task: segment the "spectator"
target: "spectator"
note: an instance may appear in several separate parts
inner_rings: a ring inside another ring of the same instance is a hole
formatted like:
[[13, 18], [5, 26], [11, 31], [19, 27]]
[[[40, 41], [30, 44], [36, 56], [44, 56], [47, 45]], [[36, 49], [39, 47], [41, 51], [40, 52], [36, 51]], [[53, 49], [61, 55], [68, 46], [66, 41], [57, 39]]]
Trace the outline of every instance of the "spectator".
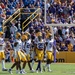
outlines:
[[14, 34], [16, 33], [18, 29], [17, 28], [13, 22], [12, 25], [10, 29], [10, 32]]
[[65, 43], [61, 43], [61, 45], [60, 50], [63, 51], [67, 51], [67, 47], [66, 47]]
[[11, 33], [13, 38], [15, 38], [15, 35], [18, 30], [14, 23], [12, 23], [12, 26], [10, 28], [10, 33]]
[[7, 29], [5, 33], [5, 38], [10, 38], [11, 36], [10, 29], [7, 25]]
[[67, 45], [68, 49], [69, 52], [73, 51], [73, 46], [71, 42], [69, 41]]

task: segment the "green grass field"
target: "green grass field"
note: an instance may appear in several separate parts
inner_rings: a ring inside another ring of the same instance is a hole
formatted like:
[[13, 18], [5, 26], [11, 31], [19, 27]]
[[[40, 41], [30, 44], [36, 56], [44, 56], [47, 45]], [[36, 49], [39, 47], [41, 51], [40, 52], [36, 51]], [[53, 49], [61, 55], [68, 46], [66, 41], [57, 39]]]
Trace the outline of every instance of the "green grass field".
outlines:
[[[69, 63], [55, 63], [57, 64], [54, 63], [52, 64], [51, 65], [52, 72], [48, 72], [46, 68], [46, 72], [40, 73], [30, 73], [28, 66], [27, 64], [25, 69], [27, 73], [24, 75], [75, 75], [75, 64]], [[6, 71], [2, 71], [1, 68], [1, 62], [0, 65], [0, 75], [11, 75]], [[6, 68], [10, 68], [12, 64], [13, 63], [6, 63]], [[19, 74], [16, 74], [15, 67], [13, 70], [13, 75], [17, 75]], [[35, 69], [37, 64], [38, 63], [35, 63], [34, 68]], [[44, 65], [43, 63], [42, 66]]]

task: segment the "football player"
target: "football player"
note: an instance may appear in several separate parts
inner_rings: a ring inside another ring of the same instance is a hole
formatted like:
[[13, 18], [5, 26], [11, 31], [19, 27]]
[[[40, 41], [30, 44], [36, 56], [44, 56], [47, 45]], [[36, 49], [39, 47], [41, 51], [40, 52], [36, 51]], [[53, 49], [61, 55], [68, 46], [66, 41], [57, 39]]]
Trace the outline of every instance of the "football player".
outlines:
[[44, 72], [46, 67], [47, 67], [49, 72], [53, 71], [50, 69], [50, 64], [52, 63], [53, 59], [53, 50], [56, 50], [58, 52], [55, 47], [54, 44], [54, 39], [52, 38], [52, 34], [49, 32], [47, 32], [46, 35], [46, 46], [45, 44], [46, 48], [46, 50], [45, 48], [47, 57], [47, 62], [45, 66], [43, 68]]
[[33, 68], [31, 67], [30, 60], [30, 54], [31, 46], [31, 42], [30, 33], [26, 32], [25, 35], [27, 36], [27, 40], [25, 42], [25, 51], [27, 55], [26, 55], [29, 68], [31, 72], [34, 72]]
[[25, 69], [26, 64], [27, 60], [26, 56], [27, 55], [25, 51], [25, 41], [27, 40], [27, 36], [23, 34], [21, 38], [22, 40], [22, 51], [25, 56], [25, 58], [26, 60], [22, 59], [21, 61], [23, 62], [22, 71], [24, 73], [26, 73], [24, 69]]
[[6, 45], [4, 41], [3, 34], [5, 33], [1, 32], [0, 33], [0, 58], [2, 62], [2, 71], [7, 71], [7, 69], [5, 67], [5, 53], [4, 53]]
[[36, 69], [37, 74], [39, 70], [42, 74], [41, 63], [43, 59], [44, 53], [45, 42], [42, 38], [42, 33], [39, 31], [37, 34], [36, 43], [35, 41], [36, 47], [35, 45], [36, 49], [36, 55], [38, 62], [37, 68]]

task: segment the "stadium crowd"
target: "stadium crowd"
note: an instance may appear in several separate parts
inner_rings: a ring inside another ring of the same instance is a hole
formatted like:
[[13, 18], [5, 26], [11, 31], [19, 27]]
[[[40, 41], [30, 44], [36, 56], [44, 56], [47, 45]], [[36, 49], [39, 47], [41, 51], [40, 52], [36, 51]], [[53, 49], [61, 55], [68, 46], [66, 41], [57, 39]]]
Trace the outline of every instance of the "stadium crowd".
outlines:
[[70, 51], [68, 52], [73, 51], [75, 51], [75, 26], [73, 27], [54, 27], [54, 36], [56, 40], [56, 44], [58, 45], [56, 45], [58, 50], [61, 51]]
[[49, 24], [75, 24], [75, 0], [47, 0], [46, 5], [46, 23]]

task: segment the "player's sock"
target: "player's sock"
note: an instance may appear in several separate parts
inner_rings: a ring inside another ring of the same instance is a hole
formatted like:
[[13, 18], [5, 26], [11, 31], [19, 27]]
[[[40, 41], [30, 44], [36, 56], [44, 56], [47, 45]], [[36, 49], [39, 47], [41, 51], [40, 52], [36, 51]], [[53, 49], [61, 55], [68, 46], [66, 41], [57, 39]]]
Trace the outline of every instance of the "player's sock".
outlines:
[[32, 60], [32, 69], [34, 64], [34, 62], [36, 61]]
[[48, 65], [49, 64], [45, 64], [44, 68], [46, 68]]
[[51, 72], [50, 65], [49, 63], [48, 66], [48, 71]]
[[41, 69], [41, 61], [39, 61], [39, 71], [43, 71]]
[[50, 64], [48, 64], [48, 71], [50, 68]]
[[28, 61], [28, 65], [30, 70], [32, 70], [32, 68], [30, 62], [31, 61]]
[[43, 67], [44, 72], [47, 66], [48, 69], [48, 64], [46, 63], [44, 67], [43, 65]]
[[40, 61], [38, 59], [38, 65], [36, 70], [38, 70], [40, 67]]
[[37, 71], [39, 67], [39, 62], [36, 69]]
[[2, 60], [2, 69], [5, 69], [5, 62], [6, 61]]
[[48, 65], [50, 60], [48, 59], [47, 58], [47, 62], [45, 66], [46, 67], [48, 68]]

